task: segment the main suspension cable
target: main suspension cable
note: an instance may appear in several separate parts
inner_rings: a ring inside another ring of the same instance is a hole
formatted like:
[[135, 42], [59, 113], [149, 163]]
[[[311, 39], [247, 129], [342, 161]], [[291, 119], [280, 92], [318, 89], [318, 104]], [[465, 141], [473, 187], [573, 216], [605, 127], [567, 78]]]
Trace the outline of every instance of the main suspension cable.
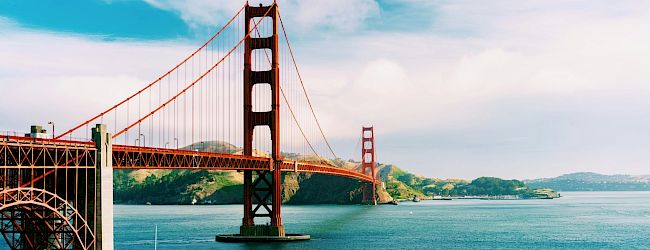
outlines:
[[[128, 126], [119, 132], [112, 136], [112, 138], [115, 138], [127, 131], [134, 126], [141, 123], [144, 120], [151, 116], [159, 110], [161, 109], [184, 93], [189, 89], [193, 87], [197, 82], [204, 78], [204, 77], [218, 66], [227, 58], [231, 55], [233, 51], [239, 47], [243, 42], [246, 39], [251, 35], [251, 31], [249, 31], [246, 36], [245, 36], [231, 49], [225, 54], [223, 58], [222, 58], [208, 70], [186, 87], [180, 92], [170, 99], [148, 114], [132, 124]], [[254, 30], [258, 26], [262, 19], [260, 21], [256, 22], [254, 26]], [[270, 11], [270, 7], [266, 14]]]
[[159, 82], [165, 77], [169, 76], [173, 71], [177, 70], [180, 66], [184, 64], [191, 58], [192, 58], [217, 37], [240, 15], [245, 8], [245, 4], [225, 25], [206, 42], [200, 47], [170, 70], [149, 84], [139, 91], [113, 106], [107, 110], [92, 118], [57, 136], [53, 139], [59, 139], [71, 133], [95, 120], [114, 110], [121, 105], [148, 89], [155, 84]]

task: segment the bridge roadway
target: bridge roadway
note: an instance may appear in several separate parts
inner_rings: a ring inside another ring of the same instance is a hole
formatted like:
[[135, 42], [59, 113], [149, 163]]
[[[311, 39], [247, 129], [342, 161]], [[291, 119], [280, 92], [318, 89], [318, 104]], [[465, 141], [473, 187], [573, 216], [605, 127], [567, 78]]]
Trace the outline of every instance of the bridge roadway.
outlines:
[[[229, 170], [273, 170], [274, 165], [278, 165], [282, 172], [314, 173], [338, 176], [355, 179], [365, 182], [373, 182], [372, 176], [363, 174], [354, 170], [321, 163], [284, 160], [278, 164], [274, 164], [271, 158], [219, 153], [159, 148], [118, 145], [112, 145], [113, 169], [179, 169]], [[2, 136], [0, 140], [0, 166], [15, 167], [62, 168], [66, 167], [83, 168], [95, 168], [95, 142], [64, 140], [58, 140], [13, 136]]]

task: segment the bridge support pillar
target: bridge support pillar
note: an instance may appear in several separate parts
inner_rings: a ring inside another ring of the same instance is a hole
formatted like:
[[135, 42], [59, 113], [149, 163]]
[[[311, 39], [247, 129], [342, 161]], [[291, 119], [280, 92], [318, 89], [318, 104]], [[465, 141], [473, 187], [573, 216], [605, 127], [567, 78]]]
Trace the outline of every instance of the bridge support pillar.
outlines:
[[376, 171], [375, 152], [374, 129], [371, 125], [371, 127], [362, 127], [362, 158], [361, 167], [362, 173], [372, 175], [373, 183], [367, 183], [363, 186], [362, 197], [362, 204], [377, 205], [376, 188]]
[[[240, 229], [240, 236], [274, 236], [285, 237], [285, 231], [282, 223], [280, 210], [281, 202], [281, 176], [280, 171], [256, 171], [257, 175], [255, 180], [253, 180], [253, 171], [244, 171], [244, 215]], [[270, 217], [270, 224], [255, 225], [254, 220], [255, 217]], [[271, 207], [268, 207], [269, 197], [271, 201]], [[253, 206], [254, 199], [256, 206]]]
[[95, 249], [99, 250], [104, 249], [114, 249], [113, 234], [113, 184], [112, 151], [112, 144], [110, 132], [108, 133], [106, 125], [101, 124], [97, 124], [95, 128], [92, 128], [92, 137], [96, 145], [95, 166], [95, 212]]
[[[255, 180], [252, 171], [245, 171], [244, 190], [244, 214], [243, 223], [240, 229], [240, 236], [275, 236], [284, 237], [285, 233], [280, 213], [281, 201], [281, 171], [278, 164], [281, 160], [280, 145], [280, 82], [278, 38], [278, 14], [277, 5], [274, 3], [269, 6], [256, 7], [246, 5], [245, 10], [245, 34], [255, 34], [251, 22], [255, 18], [269, 18], [273, 24], [273, 34], [268, 37], [254, 37], [250, 35], [245, 39], [244, 54], [244, 96], [243, 100], [244, 136], [244, 155], [253, 156], [253, 139], [254, 129], [259, 126], [268, 126], [271, 133], [272, 152], [269, 161], [269, 169], [264, 171], [255, 171]], [[253, 111], [253, 101], [252, 96], [253, 86], [266, 84], [270, 86], [271, 111], [263, 112]], [[252, 51], [259, 49], [271, 49], [271, 69], [267, 71], [253, 71], [251, 62]], [[270, 218], [270, 224], [262, 225], [254, 225], [255, 217], [266, 217]]]
[[[243, 132], [244, 138], [243, 155], [253, 156], [253, 137], [255, 128], [261, 126], [267, 126], [270, 131], [272, 153], [269, 159], [268, 169], [262, 170], [244, 170], [244, 214], [239, 235], [218, 235], [215, 240], [228, 242], [265, 241], [280, 241], [309, 240], [309, 235], [286, 234], [281, 216], [282, 192], [282, 177], [280, 165], [282, 161], [280, 146], [280, 89], [278, 17], [277, 5], [275, 2], [269, 6], [261, 6], [257, 7], [245, 5], [245, 31], [246, 37], [244, 42], [243, 111]], [[267, 111], [253, 111], [253, 101], [252, 97], [253, 87], [258, 84], [268, 84], [270, 88], [271, 109]], [[266, 71], [254, 71], [252, 67], [252, 50], [267, 49], [271, 50], [271, 69]], [[254, 37], [249, 34], [255, 34], [256, 25], [252, 26], [251, 21], [256, 18], [266, 18], [271, 20], [273, 24], [273, 34], [267, 37]], [[255, 225], [255, 219], [260, 217], [267, 217], [270, 221], [265, 224]]]
[[[246, 236], [251, 237], [262, 236], [285, 237], [285, 232], [281, 217], [281, 188], [282, 180], [278, 162], [269, 159], [269, 171], [255, 171], [256, 176], [253, 180], [253, 171], [245, 171], [244, 176], [244, 216], [240, 230], [240, 236]], [[256, 217], [266, 217], [270, 218], [270, 224], [265, 224], [255, 225], [254, 221]]]

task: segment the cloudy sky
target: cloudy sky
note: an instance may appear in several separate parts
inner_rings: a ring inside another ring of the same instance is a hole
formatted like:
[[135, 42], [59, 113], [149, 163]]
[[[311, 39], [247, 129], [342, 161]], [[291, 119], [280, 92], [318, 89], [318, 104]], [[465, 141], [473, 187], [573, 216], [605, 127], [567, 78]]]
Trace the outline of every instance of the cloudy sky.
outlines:
[[[548, 177], [576, 171], [593, 171], [603, 173], [650, 174], [650, 1], [596, 1], [592, 0], [530, 1], [318, 0], [305, 1], [284, 0], [279, 3], [309, 91], [323, 126], [339, 156], [358, 158], [355, 146], [361, 124], [376, 126], [378, 161], [393, 163], [421, 175], [444, 178], [453, 177], [472, 178], [485, 175], [512, 178]], [[192, 0], [16, 1], [0, 0], [0, 130], [25, 131], [29, 125], [54, 120], [63, 127], [68, 127], [116, 102], [166, 71], [204, 41], [242, 6], [243, 1], [221, 0]], [[104, 85], [111, 85], [110, 91], [101, 90]]]

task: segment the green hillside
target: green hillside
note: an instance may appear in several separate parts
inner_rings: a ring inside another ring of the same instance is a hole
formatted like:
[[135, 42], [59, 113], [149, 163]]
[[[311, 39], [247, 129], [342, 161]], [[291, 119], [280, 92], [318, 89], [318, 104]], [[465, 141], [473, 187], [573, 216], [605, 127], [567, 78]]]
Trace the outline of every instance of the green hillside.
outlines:
[[481, 196], [494, 196], [515, 195], [521, 198], [532, 198], [555, 197], [558, 195], [552, 190], [540, 188], [540, 189], [529, 189], [524, 182], [517, 180], [505, 180], [494, 177], [481, 177], [471, 181], [460, 179], [445, 179], [427, 178], [409, 173], [393, 165], [384, 165], [380, 164], [380, 174], [381, 178], [386, 184], [386, 190], [394, 199], [411, 199], [415, 196], [422, 198], [431, 198], [435, 196], [448, 197]]
[[[114, 175], [114, 183], [115, 187], [114, 198], [116, 203], [125, 204], [222, 204], [241, 203], [243, 191], [243, 174], [232, 171], [212, 171], [200, 170], [196, 171], [184, 170], [138, 170], [134, 171], [124, 170], [115, 170]], [[361, 202], [361, 184], [355, 180], [341, 177], [315, 174], [305, 174], [285, 173], [283, 177], [283, 185], [282, 190], [283, 202], [293, 204], [317, 204], [321, 203], [334, 204], [357, 204]], [[143, 180], [137, 181], [136, 176], [147, 175]], [[385, 192], [380, 190], [380, 197], [388, 197]]]
[[[125, 204], [222, 204], [241, 203], [243, 191], [243, 174], [235, 171], [179, 170], [114, 170], [114, 198], [116, 203]], [[472, 181], [457, 179], [445, 179], [427, 178], [409, 173], [402, 169], [390, 164], [378, 164], [378, 172], [383, 184], [378, 190], [379, 202], [385, 203], [395, 199], [411, 199], [415, 196], [422, 198], [430, 198], [434, 196], [515, 195], [525, 198], [544, 196], [552, 193], [527, 188], [523, 182], [515, 180], [504, 180], [492, 177], [482, 177]], [[320, 203], [339, 204], [359, 204], [361, 200], [361, 184], [355, 180], [335, 176], [301, 173], [283, 173], [282, 202], [293, 204], [316, 204]], [[229, 144], [220, 142], [205, 142], [192, 145], [184, 148], [193, 150], [241, 154], [241, 149]], [[284, 158], [318, 162], [327, 161], [331, 164], [350, 169], [359, 169], [360, 162], [320, 159], [313, 156], [304, 156], [293, 154], [283, 154]], [[254, 155], [265, 155], [265, 152], [255, 151]]]
[[[115, 189], [114, 198], [116, 203], [129, 204], [220, 204], [241, 203], [243, 191], [243, 174], [235, 171], [178, 170], [114, 170], [114, 183]], [[282, 201], [286, 203], [303, 204], [325, 203], [344, 204], [357, 204], [361, 202], [361, 186], [358, 181], [341, 177], [315, 174], [295, 173], [283, 173]], [[241, 149], [225, 142], [209, 142], [199, 143], [185, 147], [184, 149], [241, 154]], [[341, 160], [332, 161], [311, 156], [305, 156], [293, 154], [282, 154], [287, 159], [294, 159], [299, 158], [303, 161], [309, 161], [320, 162], [327, 161], [338, 166], [353, 169], [358, 168], [357, 164]], [[380, 201], [386, 202], [390, 200], [390, 196], [380, 189], [379, 193]], [[255, 151], [254, 155], [265, 155], [264, 152]]]

